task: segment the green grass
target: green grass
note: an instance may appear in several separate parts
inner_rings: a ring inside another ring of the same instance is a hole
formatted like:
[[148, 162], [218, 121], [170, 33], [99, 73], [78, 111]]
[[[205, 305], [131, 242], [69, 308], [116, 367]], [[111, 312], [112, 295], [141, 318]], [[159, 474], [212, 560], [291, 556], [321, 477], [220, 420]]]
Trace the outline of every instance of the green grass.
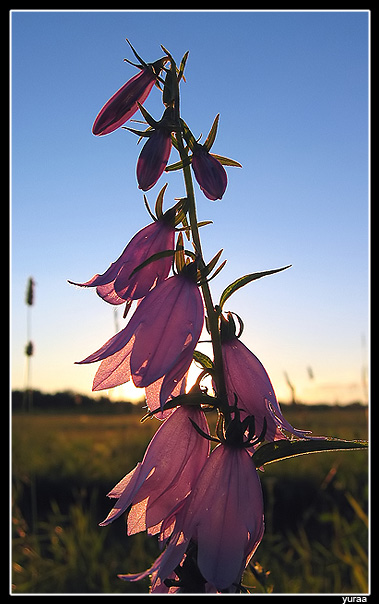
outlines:
[[[155, 419], [140, 423], [138, 414], [120, 415], [81, 415], [77, 414], [15, 414], [13, 418], [12, 452], [13, 460], [13, 593], [135, 593], [148, 591], [148, 581], [129, 584], [118, 579], [116, 574], [141, 571], [149, 566], [158, 554], [156, 539], [140, 534], [127, 538], [124, 518], [104, 528], [97, 525], [107, 514], [112, 504], [105, 495], [142, 457], [146, 446], [159, 424]], [[252, 562], [257, 568], [244, 574], [244, 583], [251, 592], [296, 593], [368, 593], [368, 456], [363, 450], [307, 455], [267, 465], [260, 475], [265, 501], [266, 532]], [[314, 433], [349, 439], [367, 439], [367, 413], [363, 407], [332, 408], [299, 406], [283, 408], [287, 419], [298, 428], [311, 429]]]

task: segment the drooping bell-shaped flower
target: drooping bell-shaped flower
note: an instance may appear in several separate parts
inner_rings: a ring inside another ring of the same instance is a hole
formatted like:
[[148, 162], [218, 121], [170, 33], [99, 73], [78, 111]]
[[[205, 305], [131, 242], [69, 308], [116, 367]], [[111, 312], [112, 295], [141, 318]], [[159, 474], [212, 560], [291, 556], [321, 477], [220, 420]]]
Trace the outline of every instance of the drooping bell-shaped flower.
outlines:
[[137, 580], [151, 573], [155, 581], [163, 582], [182, 562], [190, 542], [197, 545], [197, 566], [205, 581], [219, 591], [237, 592], [244, 569], [261, 541], [264, 530], [263, 498], [258, 473], [246, 449], [219, 444], [212, 452], [206, 462], [187, 500], [175, 515], [175, 525], [167, 547], [148, 571], [135, 575], [121, 575], [124, 580]]
[[247, 416], [254, 416], [255, 424], [255, 434], [260, 434], [264, 428], [264, 419], [267, 425], [265, 435], [265, 440], [272, 441], [287, 438], [283, 431], [284, 430], [299, 438], [320, 438], [310, 436], [310, 432], [294, 428], [283, 416], [268, 374], [260, 361], [239, 339], [235, 334], [235, 324], [230, 312], [227, 321], [222, 317], [221, 328], [221, 344], [224, 368], [225, 382], [229, 402], [232, 406], [236, 404], [241, 413], [242, 420]]
[[108, 303], [117, 305], [129, 300], [136, 300], [145, 296], [153, 286], [167, 278], [171, 267], [172, 258], [168, 256], [157, 259], [142, 268], [132, 275], [133, 271], [150, 257], [160, 252], [168, 250], [174, 250], [175, 242], [175, 231], [173, 223], [173, 212], [169, 210], [157, 220], [139, 231], [128, 244], [118, 259], [101, 275], [97, 274], [88, 281], [83, 283], [68, 282], [83, 287], [96, 287], [97, 294]]
[[227, 175], [225, 169], [218, 159], [211, 155], [204, 145], [196, 144], [193, 149], [192, 166], [196, 179], [201, 189], [206, 197], [211, 200], [214, 201], [223, 197], [227, 186]]
[[164, 377], [161, 388], [160, 397], [162, 406], [176, 386], [186, 373], [192, 361], [193, 352], [201, 333], [204, 319], [204, 304], [193, 274], [197, 271], [194, 262], [184, 267], [182, 272], [167, 279], [156, 286], [141, 301], [125, 328], [109, 340], [98, 350], [79, 363], [102, 362], [95, 377], [93, 389], [98, 390], [117, 386], [126, 382], [131, 376], [136, 387], [145, 387]]
[[138, 66], [141, 71], [125, 83], [107, 102], [101, 109], [94, 122], [92, 130], [93, 134], [97, 136], [109, 134], [117, 129], [132, 117], [138, 111], [138, 104], [143, 104], [155, 83], [164, 63], [166, 59], [161, 59], [151, 64], [145, 64]]
[[128, 536], [147, 529], [150, 534], [158, 533], [164, 520], [170, 517], [175, 509], [189, 494], [209, 454], [209, 442], [195, 430], [190, 420], [196, 423], [204, 432], [209, 433], [208, 425], [203, 411], [195, 407], [178, 407], [160, 426], [150, 443], [141, 462], [111, 490], [107, 497], [119, 499], [100, 526], [105, 526], [120, 516], [131, 506], [127, 519]]

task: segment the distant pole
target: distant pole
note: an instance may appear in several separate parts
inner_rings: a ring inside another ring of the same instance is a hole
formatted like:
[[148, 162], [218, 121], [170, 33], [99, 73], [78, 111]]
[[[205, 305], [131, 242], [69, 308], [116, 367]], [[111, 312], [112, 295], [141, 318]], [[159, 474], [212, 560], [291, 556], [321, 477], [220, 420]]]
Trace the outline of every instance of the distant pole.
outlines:
[[31, 357], [33, 356], [34, 348], [31, 338], [31, 308], [34, 303], [34, 292], [35, 282], [31, 276], [28, 280], [25, 299], [25, 302], [27, 306], [27, 343], [25, 348], [26, 362], [26, 380], [23, 404], [24, 409], [32, 410], [33, 398], [33, 393], [31, 387]]
[[286, 372], [284, 372], [284, 374], [287, 384], [289, 387], [291, 391], [292, 397], [291, 404], [294, 405], [296, 404], [295, 388]]

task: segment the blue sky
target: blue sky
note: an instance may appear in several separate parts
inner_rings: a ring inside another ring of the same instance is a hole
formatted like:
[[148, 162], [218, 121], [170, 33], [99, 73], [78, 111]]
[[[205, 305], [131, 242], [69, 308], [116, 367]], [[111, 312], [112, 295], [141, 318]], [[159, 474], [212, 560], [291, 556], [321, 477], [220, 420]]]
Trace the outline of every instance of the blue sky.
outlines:
[[[137, 72], [122, 59], [134, 59], [124, 38], [128, 38], [148, 63], [162, 56], [161, 43], [179, 60], [189, 50], [181, 103], [182, 115], [196, 136], [206, 135], [216, 114], [220, 114], [219, 131], [212, 151], [238, 160], [244, 168], [227, 168], [229, 181], [224, 199], [212, 203], [196, 188], [199, 219], [214, 221], [202, 231], [204, 252], [209, 259], [222, 247], [228, 264], [211, 284], [215, 301], [227, 284], [243, 274], [292, 264], [291, 269], [251, 284], [233, 296], [227, 309], [240, 314], [246, 324], [242, 340], [264, 363], [280, 400], [290, 400], [285, 371], [295, 386], [298, 398], [308, 402], [364, 400], [362, 369], [367, 365], [368, 319], [369, 210], [368, 161], [369, 14], [365, 11], [276, 12], [230, 11], [61, 12], [15, 11], [11, 13], [11, 319], [12, 387], [21, 389], [25, 384], [26, 308], [24, 298], [29, 275], [36, 280], [35, 304], [31, 310], [31, 331], [36, 350], [31, 362], [31, 386], [46, 391], [69, 389], [89, 394], [96, 367], [73, 365], [103, 344], [124, 321], [92, 291], [69, 286], [66, 280], [83, 281], [106, 269], [136, 232], [150, 222], [136, 183], [137, 137], [123, 129], [99, 139], [91, 134], [91, 126], [100, 108], [117, 89]], [[152, 206], [161, 187], [167, 181], [166, 207], [185, 192], [180, 172], [164, 175], [147, 196]], [[144, 106], [159, 119], [163, 109], [159, 92], [154, 88]], [[109, 394], [115, 399], [127, 396], [131, 392], [123, 386]], [[312, 367], [313, 380], [306, 368]]]

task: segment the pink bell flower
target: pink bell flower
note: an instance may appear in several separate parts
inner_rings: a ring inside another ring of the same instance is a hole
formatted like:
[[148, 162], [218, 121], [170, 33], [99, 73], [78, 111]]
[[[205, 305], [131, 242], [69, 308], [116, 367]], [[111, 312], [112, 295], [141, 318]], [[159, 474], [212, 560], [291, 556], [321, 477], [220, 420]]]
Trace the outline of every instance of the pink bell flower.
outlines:
[[[183, 561], [190, 540], [197, 545], [197, 565], [205, 581], [219, 591], [236, 592], [245, 568], [258, 546], [263, 536], [264, 530], [263, 498], [258, 474], [249, 454], [245, 449], [220, 444], [212, 452], [206, 462], [188, 498], [176, 514], [174, 527], [167, 547], [150, 568], [142, 573], [133, 575], [121, 575], [122, 579], [135, 581], [152, 573], [154, 581], [164, 582]], [[168, 519], [168, 525], [173, 519]]]
[[148, 446], [142, 461], [111, 490], [107, 497], [117, 498], [117, 502], [104, 521], [99, 524], [105, 526], [120, 516], [131, 506], [127, 521], [127, 533], [131, 535], [147, 529], [150, 534], [156, 534], [165, 520], [172, 515], [174, 510], [189, 494], [209, 454], [209, 442], [195, 430], [190, 420], [194, 421], [203, 430], [209, 434], [209, 428], [203, 411], [195, 407], [178, 407], [161, 425]]
[[163, 127], [154, 131], [143, 147], [138, 159], [136, 172], [139, 188], [144, 191], [151, 189], [156, 183], [162, 174], [167, 164], [171, 151], [172, 146], [170, 130]]
[[83, 283], [69, 282], [74, 285], [85, 287], [96, 287], [97, 294], [108, 303], [116, 305], [124, 303], [129, 300], [136, 300], [145, 296], [153, 286], [167, 278], [171, 269], [172, 257], [163, 257], [148, 264], [132, 275], [133, 271], [148, 258], [157, 253], [167, 250], [174, 250], [175, 244], [175, 230], [171, 218], [170, 210], [159, 219], [139, 231], [128, 244], [118, 259], [102, 274], [96, 274], [88, 281]]
[[[222, 324], [222, 352], [224, 368], [225, 382], [229, 403], [232, 407], [235, 403], [240, 411], [242, 420], [247, 416], [254, 416], [255, 424], [255, 432], [258, 436], [264, 428], [264, 418], [267, 424], [265, 435], [266, 441], [273, 441], [287, 438], [283, 431], [284, 430], [299, 438], [324, 438], [322, 437], [310, 437], [311, 432], [294, 428], [283, 416], [268, 374], [260, 361], [235, 335], [234, 330], [224, 329], [226, 323]], [[229, 314], [229, 326], [232, 325], [233, 320]]]
[[223, 197], [227, 186], [227, 175], [225, 169], [218, 159], [211, 155], [205, 147], [197, 143], [193, 151], [192, 162], [192, 167], [197, 181], [201, 189], [206, 197], [211, 200], [214, 201]]
[[142, 105], [147, 98], [152, 88], [163, 65], [164, 59], [157, 61], [157, 62], [140, 67], [140, 72], [129, 80], [107, 101], [98, 114], [94, 122], [92, 130], [93, 134], [97, 136], [109, 134], [117, 129], [132, 117], [138, 111], [138, 104]]
[[201, 333], [204, 320], [204, 306], [200, 291], [192, 275], [188, 274], [194, 264], [185, 266], [184, 271], [161, 282], [143, 298], [125, 328], [105, 343], [101, 348], [79, 363], [83, 364], [103, 361], [95, 377], [93, 389], [99, 390], [116, 386], [125, 383], [131, 376], [136, 387], [145, 387], [164, 377], [161, 388], [160, 397], [162, 406], [176, 386], [187, 372], [192, 361], [193, 353]]

